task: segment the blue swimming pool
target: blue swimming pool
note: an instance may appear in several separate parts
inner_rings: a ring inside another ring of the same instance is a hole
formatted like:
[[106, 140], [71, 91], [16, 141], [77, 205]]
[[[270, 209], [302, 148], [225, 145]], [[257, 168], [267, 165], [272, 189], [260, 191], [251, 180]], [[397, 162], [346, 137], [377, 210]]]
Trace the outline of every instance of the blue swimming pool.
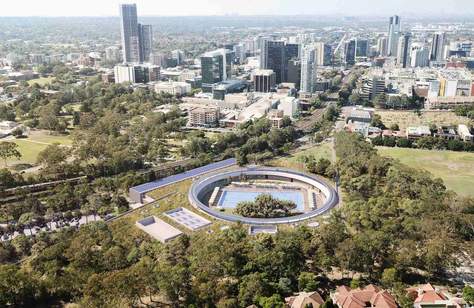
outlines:
[[304, 212], [304, 200], [303, 193], [299, 191], [287, 191], [283, 192], [279, 191], [263, 191], [257, 192], [235, 191], [229, 191], [225, 190], [222, 194], [217, 205], [224, 208], [235, 208], [239, 202], [246, 201], [254, 201], [257, 196], [264, 193], [269, 194], [278, 199], [283, 200], [293, 201], [298, 207], [294, 211], [300, 212]]

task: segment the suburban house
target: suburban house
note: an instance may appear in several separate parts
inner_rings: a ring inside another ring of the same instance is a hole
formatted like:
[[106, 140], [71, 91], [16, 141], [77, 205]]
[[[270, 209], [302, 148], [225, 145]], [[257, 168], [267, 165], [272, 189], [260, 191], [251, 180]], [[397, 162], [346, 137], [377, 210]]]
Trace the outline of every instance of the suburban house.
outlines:
[[285, 298], [285, 301], [287, 305], [287, 307], [294, 308], [304, 308], [308, 307], [317, 308], [321, 306], [324, 302], [324, 301], [318, 292], [314, 291], [315, 292], [301, 292], [294, 296], [289, 297]]
[[434, 287], [428, 283], [428, 284], [412, 287], [407, 289], [408, 296], [413, 299], [414, 303], [413, 308], [461, 308], [465, 306], [464, 301], [460, 298], [455, 297], [445, 290], [438, 289]]
[[333, 294], [330, 295], [334, 303], [340, 308], [397, 308], [398, 306], [393, 296], [387, 291], [381, 289], [371, 284], [363, 288], [351, 289], [346, 286], [339, 286]]

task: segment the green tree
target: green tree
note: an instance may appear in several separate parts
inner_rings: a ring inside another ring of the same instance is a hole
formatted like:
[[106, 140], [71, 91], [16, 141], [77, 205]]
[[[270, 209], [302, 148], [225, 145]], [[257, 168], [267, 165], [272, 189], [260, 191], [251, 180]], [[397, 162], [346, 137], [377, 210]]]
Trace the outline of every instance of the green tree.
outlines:
[[12, 142], [0, 142], [0, 156], [4, 161], [4, 166], [7, 167], [7, 159], [11, 158], [15, 158], [20, 159], [22, 156], [18, 149], [18, 145], [16, 143]]

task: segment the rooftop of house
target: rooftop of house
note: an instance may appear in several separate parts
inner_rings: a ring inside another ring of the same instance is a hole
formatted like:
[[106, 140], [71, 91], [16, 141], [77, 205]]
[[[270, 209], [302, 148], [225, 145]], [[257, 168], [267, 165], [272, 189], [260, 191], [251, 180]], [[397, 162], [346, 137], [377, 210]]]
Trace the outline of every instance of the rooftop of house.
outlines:
[[334, 300], [337, 305], [341, 308], [363, 308], [367, 307], [384, 308], [396, 308], [397, 304], [395, 300], [391, 294], [387, 291], [379, 288], [371, 284], [362, 289], [358, 288], [353, 290], [346, 286], [341, 286], [337, 288], [334, 296]]

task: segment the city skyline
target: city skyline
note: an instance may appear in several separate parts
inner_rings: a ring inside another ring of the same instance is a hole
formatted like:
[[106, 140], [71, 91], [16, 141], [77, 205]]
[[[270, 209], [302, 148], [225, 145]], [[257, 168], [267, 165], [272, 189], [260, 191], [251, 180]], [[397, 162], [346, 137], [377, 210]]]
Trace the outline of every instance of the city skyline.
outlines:
[[77, 3], [52, 0], [35, 1], [29, 0], [18, 0], [2, 7], [1, 17], [42, 16], [119, 16], [117, 6], [124, 3], [135, 3], [141, 7], [141, 16], [173, 16], [240, 15], [340, 15], [363, 16], [388, 16], [393, 14], [422, 16], [433, 15], [456, 15], [461, 16], [474, 15], [474, 6], [470, 0], [438, 1], [421, 0], [417, 1], [401, 0], [392, 1], [388, 3], [372, 0], [362, 0], [356, 1], [339, 0], [328, 3], [321, 0], [297, 0], [293, 1], [283, 0], [276, 5], [270, 0], [255, 1], [247, 0], [232, 1], [228, 0], [184, 0], [178, 4], [174, 2], [158, 2], [147, 0], [128, 1], [114, 0], [97, 1], [85, 0]]

